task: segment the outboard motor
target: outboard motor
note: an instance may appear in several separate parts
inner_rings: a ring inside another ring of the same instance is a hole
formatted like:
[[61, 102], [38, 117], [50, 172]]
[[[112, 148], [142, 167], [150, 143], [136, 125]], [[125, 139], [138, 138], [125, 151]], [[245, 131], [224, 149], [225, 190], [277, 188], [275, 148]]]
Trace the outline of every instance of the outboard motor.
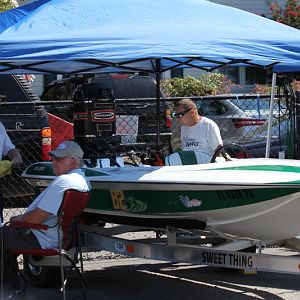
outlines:
[[85, 158], [91, 159], [93, 166], [97, 158], [104, 157], [112, 153], [112, 147], [115, 147], [117, 141], [115, 137], [116, 129], [116, 112], [115, 101], [113, 95], [113, 91], [110, 80], [101, 80], [101, 86], [98, 82], [85, 83], [78, 86], [74, 94], [73, 105], [74, 135], [79, 144], [81, 145], [85, 153]]

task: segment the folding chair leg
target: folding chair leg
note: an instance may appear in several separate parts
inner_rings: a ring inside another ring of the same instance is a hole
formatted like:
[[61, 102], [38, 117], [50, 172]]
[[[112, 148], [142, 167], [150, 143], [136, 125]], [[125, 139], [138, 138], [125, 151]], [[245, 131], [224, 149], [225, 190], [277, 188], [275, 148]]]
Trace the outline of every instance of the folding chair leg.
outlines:
[[81, 238], [80, 233], [79, 226], [77, 226], [78, 243], [79, 256], [80, 260], [81, 273], [83, 274], [84, 271], [83, 266], [83, 258], [82, 251], [81, 242]]
[[[69, 255], [66, 251], [62, 250], [61, 253], [60, 257], [62, 260], [62, 256], [68, 260], [71, 264], [73, 269], [75, 269], [76, 272], [79, 276], [80, 277], [83, 291], [83, 299], [86, 299], [86, 288], [87, 282], [83, 274], [78, 267], [77, 267], [75, 262]], [[61, 269], [62, 275], [62, 291], [64, 296], [64, 300], [66, 299], [65, 297], [66, 293], [66, 289], [67, 277], [65, 280], [64, 277], [63, 269]], [[61, 265], [62, 267], [62, 264]]]
[[77, 274], [78, 274], [81, 279], [81, 281], [84, 289], [86, 287], [87, 283], [87, 282], [84, 276], [80, 271], [78, 267], [77, 268], [75, 261], [74, 263], [73, 258], [72, 260], [66, 252], [64, 255], [64, 256], [72, 265], [72, 266], [75, 270]]
[[28, 281], [19, 269], [18, 264], [16, 266], [14, 259], [13, 261], [12, 257], [10, 257], [11, 263], [15, 270], [21, 278], [24, 283], [28, 283]]
[[66, 300], [66, 292], [65, 285], [64, 270], [62, 258], [62, 254], [60, 254], [59, 257], [60, 263], [61, 279], [61, 291], [63, 296], [63, 300]]

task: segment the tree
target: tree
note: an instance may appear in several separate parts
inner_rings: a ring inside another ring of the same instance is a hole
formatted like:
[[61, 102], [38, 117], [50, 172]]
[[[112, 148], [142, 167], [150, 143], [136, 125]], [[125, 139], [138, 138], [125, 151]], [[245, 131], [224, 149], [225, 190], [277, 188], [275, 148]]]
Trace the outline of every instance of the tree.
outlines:
[[272, 19], [276, 21], [298, 29], [300, 29], [300, 0], [287, 0], [285, 6], [283, 7], [280, 6], [277, 0], [276, 0], [270, 4], [270, 8], [272, 17]]
[[14, 8], [16, 6], [14, 1], [12, 0], [0, 0], [0, 12], [8, 10]]

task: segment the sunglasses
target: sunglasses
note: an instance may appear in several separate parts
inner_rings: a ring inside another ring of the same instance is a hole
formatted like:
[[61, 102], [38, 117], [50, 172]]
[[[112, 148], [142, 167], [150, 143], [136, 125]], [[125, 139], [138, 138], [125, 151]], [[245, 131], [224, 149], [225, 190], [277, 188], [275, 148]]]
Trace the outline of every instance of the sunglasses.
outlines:
[[194, 108], [190, 108], [182, 112], [177, 113], [173, 112], [172, 115], [173, 118], [181, 118], [188, 112]]

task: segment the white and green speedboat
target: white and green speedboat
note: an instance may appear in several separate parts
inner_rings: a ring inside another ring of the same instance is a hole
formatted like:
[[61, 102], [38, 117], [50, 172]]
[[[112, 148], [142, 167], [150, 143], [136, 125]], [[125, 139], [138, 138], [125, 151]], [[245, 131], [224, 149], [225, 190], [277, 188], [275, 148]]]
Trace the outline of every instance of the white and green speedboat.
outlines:
[[[132, 167], [97, 169], [86, 168], [85, 172], [92, 185], [92, 197], [85, 212], [98, 215], [101, 221], [158, 228], [169, 225], [179, 228], [212, 228], [218, 231], [241, 237], [245, 237], [262, 240], [276, 240], [289, 238], [300, 234], [300, 161], [271, 159], [242, 159], [228, 162], [193, 165], [157, 167]], [[54, 177], [51, 163], [36, 163], [27, 168], [22, 175], [36, 187], [41, 188], [47, 186]]]

